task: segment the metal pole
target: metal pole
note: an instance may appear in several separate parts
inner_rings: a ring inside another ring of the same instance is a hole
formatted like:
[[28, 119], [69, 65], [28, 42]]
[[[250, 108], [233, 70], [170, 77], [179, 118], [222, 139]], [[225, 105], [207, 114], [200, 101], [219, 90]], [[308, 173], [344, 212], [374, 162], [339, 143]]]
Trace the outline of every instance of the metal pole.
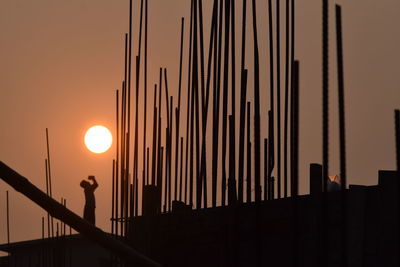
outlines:
[[[47, 153], [47, 161], [48, 173], [49, 189], [50, 197], [52, 197], [52, 188], [51, 171], [50, 156], [49, 139], [48, 128], [46, 128], [46, 135]], [[53, 219], [54, 218], [50, 217], [51, 229], [51, 236], [54, 237], [54, 226]]]
[[340, 168], [341, 190], [341, 197], [342, 219], [342, 246], [341, 244], [342, 252], [342, 266], [346, 267], [348, 262], [347, 247], [347, 197], [346, 190], [347, 184], [346, 161], [346, 151], [345, 128], [345, 113], [344, 90], [344, 77], [343, 54], [342, 31], [342, 24], [341, 7], [337, 4], [335, 9], [336, 13], [336, 27], [337, 55], [338, 81], [339, 116], [339, 124], [340, 146]]
[[322, 221], [322, 225], [321, 229], [322, 233], [322, 242], [321, 246], [319, 246], [321, 250], [319, 254], [322, 258], [321, 257], [319, 265], [327, 265], [327, 248], [328, 244], [327, 235], [327, 199], [327, 181], [329, 173], [329, 103], [329, 47], [328, 40], [329, 36], [328, 11], [328, 0], [322, 0], [322, 129], [323, 134], [322, 139], [323, 173], [322, 177], [323, 181], [323, 190]]
[[7, 224], [7, 243], [9, 246], [10, 242], [10, 226], [9, 222], [10, 218], [9, 213], [9, 192], [7, 189], [6, 194], [6, 208]]
[[246, 41], [245, 43], [246, 29], [246, 5], [247, 1], [243, 0], [242, 26], [242, 30], [241, 65], [241, 82], [240, 105], [240, 116], [239, 139], [239, 150], [238, 173], [238, 199], [239, 203], [243, 202], [243, 186], [244, 164], [244, 143], [245, 127], [246, 105], [247, 83], [247, 71], [244, 67], [245, 63], [245, 49]]

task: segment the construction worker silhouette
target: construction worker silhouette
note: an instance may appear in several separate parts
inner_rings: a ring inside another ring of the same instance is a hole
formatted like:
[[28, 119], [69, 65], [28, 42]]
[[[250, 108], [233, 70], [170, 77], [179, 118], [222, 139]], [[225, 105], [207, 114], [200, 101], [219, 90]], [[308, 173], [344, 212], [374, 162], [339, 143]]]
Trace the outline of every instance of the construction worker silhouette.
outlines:
[[95, 225], [95, 199], [94, 192], [98, 186], [98, 184], [95, 178], [95, 176], [88, 176], [88, 180], [90, 180], [94, 183], [91, 184], [89, 181], [83, 180], [81, 181], [80, 185], [83, 189], [84, 187], [85, 199], [84, 214], [83, 218], [94, 225]]

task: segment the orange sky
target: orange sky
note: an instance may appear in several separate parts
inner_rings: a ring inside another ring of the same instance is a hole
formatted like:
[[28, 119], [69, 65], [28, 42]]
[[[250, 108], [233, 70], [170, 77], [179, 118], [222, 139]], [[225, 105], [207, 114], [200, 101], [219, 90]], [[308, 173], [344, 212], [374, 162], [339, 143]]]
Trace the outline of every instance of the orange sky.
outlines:
[[[34, 1], [4, 0], [0, 12], [0, 124], [0, 160], [6, 163], [39, 187], [44, 189], [44, 160], [46, 156], [45, 137], [45, 127], [49, 128], [52, 160], [53, 194], [56, 199], [66, 198], [68, 206], [78, 214], [82, 214], [84, 198], [79, 182], [89, 174], [96, 175], [100, 186], [97, 193], [97, 225], [108, 232], [110, 228], [109, 219], [111, 212], [111, 166], [115, 151], [114, 145], [108, 152], [98, 155], [91, 153], [84, 147], [83, 136], [88, 127], [97, 124], [102, 124], [114, 131], [114, 89], [120, 88], [123, 77], [123, 35], [127, 31], [128, 13], [128, 1], [82, 0], [40, 0]], [[395, 168], [393, 125], [393, 108], [399, 108], [400, 90], [400, 72], [398, 67], [400, 40], [400, 18], [397, 14], [400, 9], [400, 3], [396, 0], [358, 0], [354, 1], [337, 1], [343, 5], [348, 156], [348, 183], [377, 184], [377, 169], [391, 169]], [[297, 1], [297, 32], [296, 57], [301, 63], [300, 165], [301, 193], [307, 193], [308, 163], [321, 161], [321, 23], [321, 1], [317, 0]], [[170, 92], [176, 96], [179, 56], [180, 17], [186, 17], [185, 35], [188, 36], [189, 1], [176, 0], [172, 1], [149, 0], [149, 89], [158, 81], [158, 70], [160, 66], [168, 68]], [[0, 180], [0, 243], [6, 243], [5, 208], [5, 191], [10, 189], [11, 213], [11, 241], [17, 241], [41, 237], [41, 218], [46, 213]], [[332, 50], [331, 77], [331, 174], [338, 173], [336, 78], [335, 67], [335, 54]], [[265, 1], [258, 1], [258, 21], [260, 60], [265, 63], [268, 59], [266, 8]], [[140, 2], [136, 0], [134, 4], [134, 51], [137, 51], [138, 8]], [[269, 71], [266, 65], [261, 64], [261, 87], [267, 88]], [[237, 0], [237, 37], [239, 42], [240, 5]], [[209, 17], [211, 1], [204, 1], [205, 16]], [[247, 66], [252, 66], [252, 51], [249, 47], [247, 54]], [[205, 22], [205, 33], [208, 41], [209, 22]], [[333, 41], [334, 36], [332, 31], [331, 48], [335, 48]], [[262, 106], [263, 117], [268, 106]], [[184, 92], [182, 106], [186, 104]], [[248, 47], [252, 40], [249, 34]], [[187, 63], [187, 50], [184, 59]], [[331, 17], [332, 30], [334, 25]]]

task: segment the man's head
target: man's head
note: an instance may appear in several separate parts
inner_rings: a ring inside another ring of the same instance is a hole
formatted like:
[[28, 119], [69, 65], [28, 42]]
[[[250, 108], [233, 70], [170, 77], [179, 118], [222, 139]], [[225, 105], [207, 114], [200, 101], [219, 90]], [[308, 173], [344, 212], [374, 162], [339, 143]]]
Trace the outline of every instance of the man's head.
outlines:
[[84, 180], [82, 180], [80, 184], [80, 185], [82, 188], [86, 188], [91, 185], [90, 184], [88, 181]]

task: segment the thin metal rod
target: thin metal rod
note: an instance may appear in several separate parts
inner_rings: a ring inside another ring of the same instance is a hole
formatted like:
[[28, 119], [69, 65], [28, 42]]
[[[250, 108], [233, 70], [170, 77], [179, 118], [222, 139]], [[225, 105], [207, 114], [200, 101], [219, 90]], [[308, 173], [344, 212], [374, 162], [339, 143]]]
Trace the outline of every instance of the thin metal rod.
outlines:
[[[397, 169], [398, 177], [400, 177], [400, 110], [396, 109], [398, 110], [395, 110], [395, 135], [396, 155], [396, 165]], [[398, 196], [398, 214], [400, 214], [400, 193]], [[400, 184], [398, 181], [398, 185], [397, 192], [400, 192]], [[399, 232], [398, 238], [398, 242], [400, 242], [400, 234]]]
[[[49, 196], [49, 189], [48, 172], [48, 163], [46, 158], [45, 161], [45, 170], [46, 176], [45, 174], [46, 178], [45, 176], [46, 182], [46, 195]], [[51, 234], [50, 227], [50, 216], [48, 212], [47, 215], [47, 223], [48, 229], [47, 234], [48, 232], [48, 237], [49, 239]]]
[[[207, 196], [207, 176], [206, 143], [207, 139], [206, 137], [208, 116], [209, 100], [210, 94], [211, 72], [211, 66], [214, 62], [214, 80], [215, 78], [215, 69], [216, 65], [215, 56], [214, 59], [212, 55], [216, 53], [216, 42], [217, 20], [218, 4], [216, 0], [214, 0], [212, 17], [210, 34], [209, 51], [207, 65], [207, 73], [206, 90], [204, 102], [202, 108], [202, 141], [200, 171], [200, 186], [203, 186], [204, 197], [203, 198], [203, 207], [207, 208], [208, 203]], [[200, 7], [200, 14], [202, 17], [201, 5]]]
[[152, 155], [152, 180], [151, 184], [154, 185], [156, 185], [156, 171], [157, 153], [157, 132], [158, 134], [157, 127], [158, 124], [157, 119], [157, 114], [158, 112], [156, 104], [157, 94], [157, 86], [155, 83], [154, 88], [154, 95], [153, 114], [153, 136]]
[[345, 113], [344, 90], [344, 76], [343, 55], [342, 30], [341, 7], [338, 5], [336, 5], [336, 28], [337, 52], [337, 57], [338, 79], [338, 88], [339, 110], [339, 123], [340, 145], [340, 175], [342, 191], [346, 189], [347, 182], [346, 167], [346, 151], [345, 128]]
[[[190, 140], [189, 135], [190, 125], [192, 120], [190, 120], [191, 112], [191, 107], [190, 103], [191, 99], [191, 89], [190, 91], [191, 83], [191, 72], [192, 52], [192, 48], [193, 16], [193, 1], [191, 1], [190, 21], [190, 25], [189, 32], [190, 30], [189, 39], [189, 48], [188, 65], [188, 69], [187, 100], [187, 110], [186, 114], [187, 118], [186, 123], [186, 149], [185, 156], [186, 154], [185, 165], [185, 187], [184, 202], [187, 203], [187, 193], [188, 187], [187, 189], [188, 181], [188, 174], [189, 148], [189, 144]], [[190, 204], [192, 204], [191, 201]]]
[[120, 178], [121, 182], [120, 187], [121, 185], [121, 193], [120, 202], [121, 200], [120, 207], [121, 205], [120, 215], [121, 221], [120, 219], [121, 236], [124, 236], [124, 222], [125, 208], [126, 210], [125, 204], [126, 190], [125, 192], [126, 169], [125, 159], [126, 159], [126, 112], [127, 87], [128, 71], [128, 34], [125, 34], [124, 65], [124, 81], [122, 82], [121, 117], [121, 133], [120, 131], [121, 139], [121, 159], [120, 166], [121, 176]]
[[329, 33], [328, 0], [322, 0], [322, 136], [322, 150], [323, 172], [322, 178], [323, 180], [323, 188], [322, 215], [321, 238], [322, 243], [320, 247], [320, 261], [319, 265], [323, 266], [327, 264], [327, 250], [328, 244], [327, 228], [327, 213], [328, 215], [327, 206], [327, 181], [329, 173], [329, 103], [329, 38]]
[[[179, 187], [179, 201], [182, 201], [182, 183], [183, 185], [182, 177], [183, 179], [182, 174], [183, 158], [183, 137], [181, 137], [180, 140], [180, 166]], [[185, 186], [186, 188], [186, 183]]]
[[[158, 193], [159, 210], [161, 214], [162, 208], [162, 162], [163, 164], [162, 158], [162, 154], [161, 137], [161, 131], [162, 119], [160, 116], [158, 119], [158, 125], [157, 130], [158, 128], [157, 154], [157, 184], [159, 195]], [[160, 96], [161, 98], [161, 93]]]
[[116, 153], [115, 174], [115, 213], [114, 217], [116, 221], [115, 222], [115, 235], [118, 236], [118, 227], [119, 223], [118, 222], [118, 218], [119, 202], [118, 204], [119, 196], [119, 149], [120, 143], [119, 138], [120, 140], [119, 133], [120, 129], [119, 122], [119, 90], [116, 90], [116, 140]]
[[199, 151], [200, 153], [199, 146], [200, 133], [199, 128], [200, 128], [199, 111], [199, 83], [198, 56], [198, 38], [197, 38], [199, 27], [197, 23], [197, 18], [198, 14], [197, 7], [197, 1], [195, 1], [194, 8], [194, 21], [193, 58], [192, 87], [194, 98], [195, 132], [195, 159], [196, 167], [195, 171], [196, 185], [196, 207], [197, 209], [201, 208], [201, 198], [202, 192], [201, 194], [202, 189], [201, 185], [199, 168], [200, 164]]
[[267, 200], [268, 198], [268, 140], [266, 137], [264, 140], [264, 191], [263, 189], [264, 196], [264, 200]]
[[[48, 132], [48, 128], [46, 128], [46, 135], [47, 153], [47, 161], [48, 173], [49, 189], [50, 197], [52, 197], [52, 187], [51, 170], [51, 166], [50, 153], [49, 136]], [[51, 229], [51, 236], [54, 237], [54, 226], [53, 217], [50, 217]]]
[[[162, 126], [161, 121], [162, 99], [162, 68], [160, 68], [159, 75], [159, 89], [158, 108], [158, 143], [157, 141], [158, 155], [157, 162], [158, 162], [157, 166], [158, 166], [157, 172], [158, 176], [157, 178], [161, 183], [162, 174], [160, 171], [159, 166], [160, 168], [160, 159], [161, 139], [162, 131], [161, 124]], [[162, 184], [157, 182], [157, 185], [160, 186], [161, 189], [162, 185]], [[159, 193], [161, 198], [161, 196], [162, 190]]]
[[7, 243], [9, 246], [10, 242], [10, 220], [9, 203], [9, 192], [7, 189], [6, 194], [6, 205], [7, 227]]
[[290, 9], [289, 0], [286, 0], [285, 11], [285, 92], [284, 115], [284, 137], [283, 144], [284, 142], [283, 159], [283, 165], [284, 187], [284, 198], [288, 197], [288, 116], [289, 108], [288, 104], [289, 100], [289, 66], [292, 64], [289, 64], [290, 52], [289, 48], [290, 34]]
[[220, 5], [218, 23], [218, 33], [214, 42], [218, 42], [215, 55], [214, 62], [214, 66], [217, 66], [214, 69], [214, 77], [213, 100], [213, 126], [212, 133], [213, 131], [212, 144], [213, 144], [212, 149], [212, 207], [216, 207], [217, 197], [217, 191], [218, 169], [218, 159], [219, 137], [219, 118], [220, 110], [219, 112], [220, 102], [220, 91], [221, 65], [222, 43], [222, 28], [223, 6], [223, 1], [219, 1]]
[[395, 131], [396, 149], [396, 163], [397, 171], [400, 172], [400, 110], [395, 110]]
[[269, 31], [269, 56], [270, 62], [269, 66], [270, 72], [270, 109], [268, 113], [268, 126], [269, 154], [268, 158], [269, 166], [268, 165], [269, 175], [268, 174], [270, 194], [269, 192], [270, 199], [272, 199], [272, 192], [273, 188], [272, 177], [272, 173], [274, 168], [275, 160], [275, 154], [274, 147], [275, 139], [274, 134], [275, 136], [274, 129], [274, 58], [273, 25], [272, 2], [272, 0], [268, 0], [268, 9]]
[[271, 108], [268, 112], [268, 138], [269, 142], [268, 149], [268, 190], [269, 188], [268, 195], [268, 199], [270, 200], [274, 199], [274, 185], [272, 173], [274, 166], [274, 144], [273, 140], [271, 140], [274, 136], [273, 113], [274, 113], [272, 109]]
[[[66, 232], [66, 224], [67, 223], [63, 222], [63, 236], [67, 235], [65, 234]], [[66, 208], [67, 206], [67, 200], [64, 198], [63, 206]]]
[[111, 203], [112, 201], [111, 219], [111, 234], [114, 235], [114, 228], [115, 216], [114, 218], [115, 206], [114, 208], [115, 202], [114, 200], [115, 196], [115, 161], [113, 158], [112, 167], [112, 198]]
[[204, 67], [204, 47], [203, 28], [203, 23], [202, 4], [202, 0], [198, 0], [199, 8], [199, 31], [200, 43], [199, 41], [200, 47], [200, 76], [201, 102], [201, 106], [204, 111], [205, 103], [205, 86]]
[[[164, 148], [166, 147], [162, 146], [161, 145], [160, 152], [160, 179], [163, 180], [164, 180], [164, 204], [163, 206], [164, 210], [164, 214], [167, 210], [167, 182], [166, 175], [163, 177], [164, 159], [164, 150], [165, 152], [165, 158], [166, 156], [167, 152]], [[163, 184], [163, 181], [161, 181], [160, 185], [161, 184]], [[166, 131], [168, 130], [166, 127]]]
[[127, 93], [127, 109], [126, 107], [127, 115], [127, 125], [125, 141], [126, 146], [125, 151], [126, 155], [125, 156], [125, 170], [126, 174], [125, 185], [125, 212], [124, 216], [125, 220], [125, 237], [127, 237], [128, 226], [127, 221], [129, 210], [129, 189], [130, 189], [129, 185], [130, 175], [129, 177], [130, 171], [130, 130], [131, 114], [130, 110], [131, 106], [131, 87], [132, 65], [132, 0], [130, 0], [129, 13], [129, 18], [128, 51], [128, 58]]
[[[128, 166], [126, 166], [126, 170], [125, 189], [125, 200], [124, 227], [125, 228], [124, 230], [125, 238], [128, 238], [128, 234], [129, 226], [127, 222], [128, 222], [129, 213], [130, 209], [130, 197], [129, 199], [130, 193], [130, 187], [131, 175], [128, 170]], [[127, 142], [126, 147], [126, 154], [129, 154], [129, 147], [128, 143], [130, 142]], [[129, 134], [127, 131], [125, 139], [128, 140], [128, 136]], [[126, 164], [128, 165], [128, 163], [126, 160]], [[128, 159], [127, 155], [126, 158]]]
[[42, 231], [42, 241], [45, 237], [45, 232], [44, 227], [45, 229], [44, 223], [45, 225], [44, 218], [43, 216], [41, 219], [42, 225], [42, 229], [41, 227]]
[[228, 95], [228, 91], [229, 69], [229, 50], [230, 18], [230, 0], [225, 0], [225, 32], [224, 39], [225, 37], [224, 44], [224, 64], [223, 87], [223, 91], [222, 122], [222, 170], [221, 203], [222, 206], [225, 206], [226, 198], [226, 160], [227, 126], [227, 117]]
[[173, 122], [173, 98], [174, 97], [170, 96], [170, 109], [169, 107], [170, 113], [170, 122], [171, 124], [169, 128], [168, 129], [168, 151], [167, 149], [168, 155], [168, 165], [165, 167], [168, 168], [168, 210], [171, 211], [172, 209], [172, 194], [171, 196], [172, 184], [171, 169], [172, 163], [171, 165], [172, 156], [171, 158], [172, 152], [172, 136], [173, 126], [172, 128]]
[[[146, 158], [147, 156], [146, 165], [147, 163], [146, 170], [146, 185], [149, 185], [149, 175], [150, 177], [149, 173], [150, 169], [149, 171], [149, 156], [150, 150], [149, 152], [149, 147], [147, 147], [146, 151], [147, 149]], [[142, 195], [144, 192], [145, 191], [142, 191]]]
[[291, 96], [291, 127], [291, 175], [292, 179], [291, 188], [291, 193], [292, 197], [298, 197], [298, 152], [299, 130], [299, 62], [295, 61], [293, 72], [293, 84]]
[[258, 41], [257, 34], [256, 11], [256, 4], [255, 0], [253, 0], [252, 3], [253, 30], [254, 42], [253, 40], [254, 48], [254, 108], [254, 169], [255, 177], [254, 181], [255, 187], [255, 199], [258, 203], [261, 199], [260, 170], [260, 99], [259, 76], [259, 62]]
[[[184, 19], [182, 16], [181, 21], [181, 32], [180, 53], [180, 60], [179, 71], [178, 98], [178, 106], [176, 110], [176, 134], [175, 159], [175, 182], [174, 199], [177, 200], [178, 180], [178, 154], [180, 130], [180, 113], [181, 95], [182, 73], [182, 68], [183, 50], [184, 28]], [[180, 189], [180, 195], [181, 193], [181, 187]], [[181, 196], [180, 199], [181, 201]]]
[[338, 5], [335, 6], [336, 22], [337, 59], [338, 77], [339, 122], [340, 154], [340, 168], [341, 190], [342, 225], [341, 229], [342, 239], [341, 249], [342, 255], [342, 266], [348, 266], [347, 241], [347, 196], [346, 191], [347, 183], [346, 160], [346, 151], [345, 128], [345, 112], [344, 79], [343, 51], [342, 34], [342, 24], [341, 7]]
[[293, 233], [293, 246], [292, 250], [293, 260], [293, 266], [299, 266], [299, 230], [298, 223], [299, 225], [298, 216], [298, 189], [299, 183], [298, 170], [299, 164], [298, 160], [299, 144], [299, 62], [295, 60], [294, 64], [293, 75], [293, 85], [291, 95], [292, 102], [291, 105], [291, 144], [291, 194], [293, 201], [293, 226], [294, 224]]
[[[138, 141], [138, 123], [139, 109], [138, 111], [139, 103], [138, 101], [139, 99], [140, 66], [141, 53], [142, 33], [143, 10], [143, 0], [141, 0], [140, 5], [140, 19], [139, 26], [138, 49], [138, 53], [136, 57], [136, 95], [135, 126], [134, 152], [133, 167], [133, 183], [134, 187], [133, 189], [134, 191], [139, 184], [135, 182], [138, 177], [138, 152], [139, 148]], [[136, 208], [137, 204], [135, 201], [136, 197], [134, 196], [132, 199], [133, 203], [130, 204], [133, 206], [133, 213], [136, 214]], [[143, 144], [143, 156], [144, 156], [145, 146]], [[144, 163], [144, 157], [143, 158], [143, 165]], [[144, 122], [146, 122], [146, 118]], [[134, 193], [133, 191], [133, 195], [135, 195]]]
[[[147, 164], [148, 166], [148, 156], [146, 159], [147, 137], [147, 49], [148, 19], [148, 2], [149, 1], [145, 0], [145, 9], [144, 32], [144, 106], [143, 111], [144, 109], [143, 120], [143, 166], [142, 189], [142, 201], [143, 197], [144, 187], [147, 181], [147, 185], [149, 180], [145, 178], [148, 177], [148, 172], [149, 168], [145, 165]], [[143, 205], [143, 201], [142, 202], [142, 207]]]
[[280, 73], [281, 63], [280, 56], [281, 58], [280, 43], [280, 1], [278, 0], [276, 3], [276, 55], [277, 77], [276, 81], [277, 89], [277, 197], [281, 199], [281, 142], [281, 77]]
[[228, 205], [232, 205], [236, 204], [237, 200], [236, 182], [235, 175], [235, 165], [234, 160], [235, 162], [234, 153], [231, 151], [235, 148], [234, 144], [235, 141], [234, 136], [234, 132], [233, 115], [230, 115], [229, 118], [229, 167], [228, 188]]
[[194, 93], [193, 91], [191, 95], [190, 112], [190, 133], [189, 131], [190, 139], [189, 158], [189, 204], [193, 207], [193, 158], [193, 143], [194, 129], [193, 131], [194, 125]]
[[238, 199], [239, 203], [243, 203], [243, 186], [244, 164], [244, 149], [245, 127], [246, 105], [247, 83], [247, 70], [244, 69], [245, 63], [245, 56], [246, 44], [245, 40], [246, 34], [246, 10], [247, 1], [243, 0], [242, 27], [241, 60], [241, 81], [240, 104], [239, 141], [239, 148], [238, 171]]
[[[164, 188], [164, 199], [163, 212], [166, 213], [167, 211], [167, 194], [168, 196], [167, 189], [168, 187], [167, 182], [168, 184], [167, 177], [167, 166], [164, 168], [166, 169], [166, 173], [163, 180]], [[163, 177], [162, 172], [163, 174], [164, 161], [164, 147], [161, 147], [161, 151], [160, 168], [160, 175], [162, 176], [161, 180]], [[165, 154], [166, 155], [165, 157], [167, 157], [167, 150]], [[166, 140], [168, 135], [167, 133], [166, 133]], [[168, 128], [166, 128], [166, 132], [169, 130], [168, 129]]]
[[168, 86], [167, 75], [167, 70], [168, 69], [164, 68], [164, 77], [165, 87], [166, 105], [167, 123], [167, 127], [169, 128], [171, 127], [170, 118], [170, 113], [169, 96]]
[[[235, 165], [236, 161], [236, 133], [235, 129], [236, 121], [236, 67], [236, 62], [235, 55], [236, 57], [235, 42], [235, 1], [231, 1], [231, 106], [232, 126], [231, 124], [232, 129], [231, 134], [232, 142], [230, 142], [230, 147], [229, 151], [231, 159], [230, 161], [230, 165], [232, 164]], [[229, 178], [234, 180], [234, 181], [236, 187], [236, 173], [235, 175], [236, 170], [235, 166], [230, 166], [229, 165], [229, 169], [232, 173]], [[235, 188], [235, 200], [236, 198], [236, 190]]]
[[[139, 110], [138, 112], [139, 101], [138, 103], [139, 95], [139, 84], [140, 64], [140, 53], [139, 56], [136, 56], [136, 74], [137, 79], [136, 86], [136, 100], [135, 121], [135, 131], [134, 148], [133, 169], [133, 181], [134, 186], [138, 186], [134, 182], [137, 179], [138, 175], [138, 149], [139, 151], [138, 142], [138, 118]], [[135, 206], [136, 204], [131, 202], [130, 205]], [[132, 201], [135, 201], [135, 198], [133, 198]], [[135, 190], [135, 188], [132, 189]]]
[[251, 106], [250, 102], [247, 102], [247, 143], [247, 172], [246, 195], [247, 203], [250, 203], [252, 199], [252, 193], [251, 195], [252, 190], [251, 188], [252, 184], [251, 173], [252, 166], [251, 157], [251, 133], [250, 126], [251, 122], [250, 118]]
[[178, 178], [178, 174], [179, 156], [179, 127], [178, 123], [179, 119], [179, 112], [178, 108], [175, 108], [175, 125], [176, 129], [175, 134], [176, 137], [175, 142], [175, 173], [174, 192], [174, 199], [175, 201], [178, 200], [178, 185], [179, 183]]
[[322, 57], [322, 87], [323, 115], [322, 119], [323, 123], [323, 178], [324, 193], [327, 191], [327, 184], [326, 180], [329, 174], [329, 111], [329, 82], [329, 54], [328, 40], [329, 36], [328, 27], [328, 0], [323, 0], [323, 18], [322, 49], [323, 54]]
[[[139, 213], [138, 206], [138, 187], [139, 189], [138, 180], [139, 182], [138, 178], [136, 178], [136, 182], [135, 185], [136, 185], [134, 189], [135, 189], [134, 197], [135, 197], [134, 201], [135, 205], [134, 212], [134, 216], [137, 217]], [[144, 177], [144, 174], [143, 175]]]

